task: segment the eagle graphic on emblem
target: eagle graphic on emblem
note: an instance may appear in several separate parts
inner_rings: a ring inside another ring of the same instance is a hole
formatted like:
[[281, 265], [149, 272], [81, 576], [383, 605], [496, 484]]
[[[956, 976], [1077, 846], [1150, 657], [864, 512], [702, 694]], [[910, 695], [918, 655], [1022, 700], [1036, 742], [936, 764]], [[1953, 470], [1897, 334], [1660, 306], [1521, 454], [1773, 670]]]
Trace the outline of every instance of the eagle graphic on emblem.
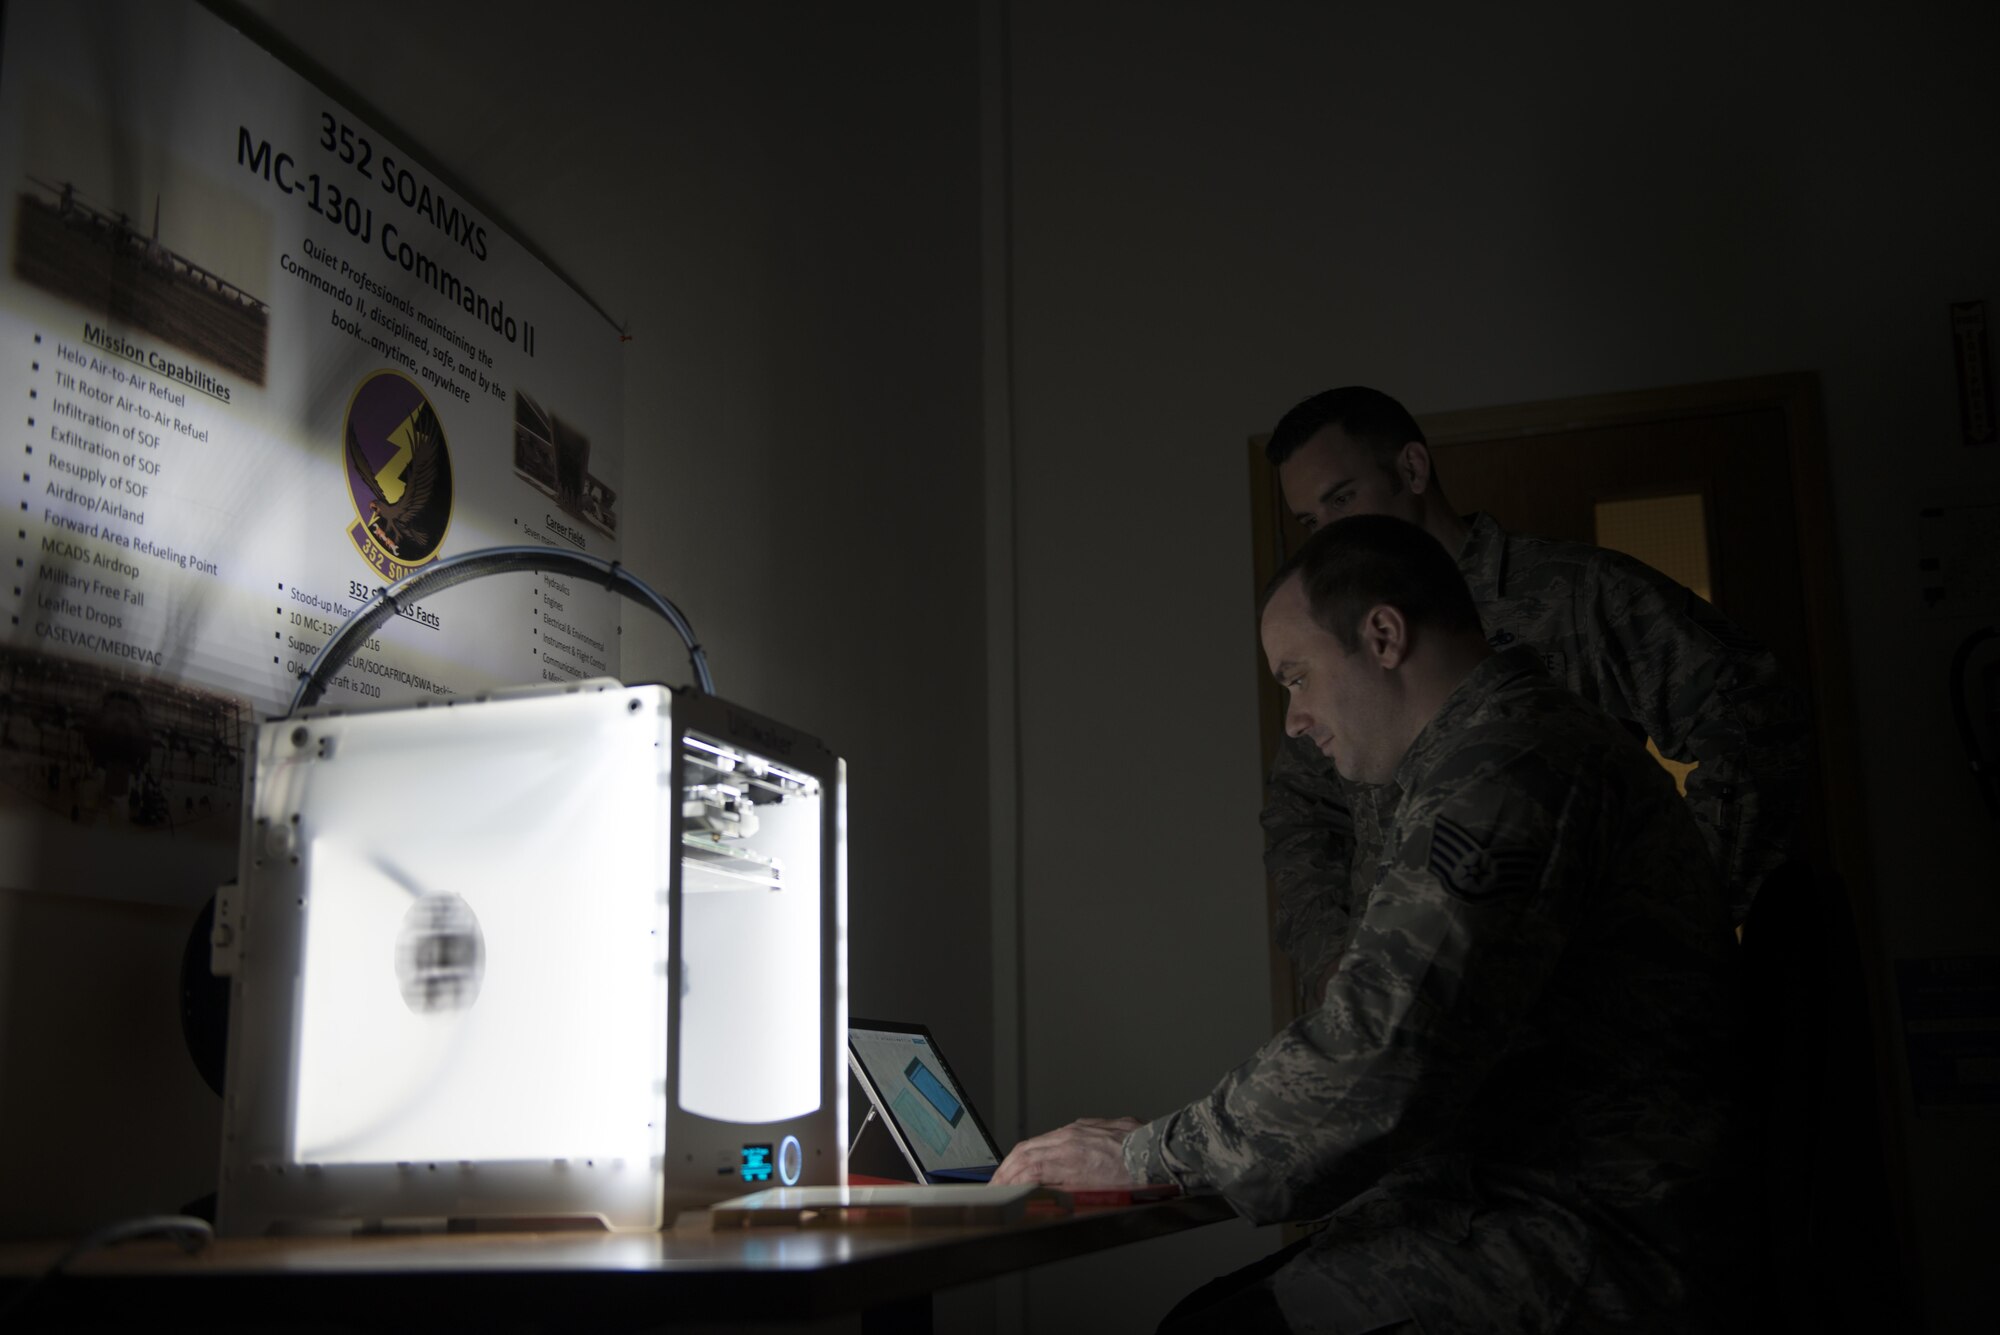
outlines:
[[449, 464], [437, 415], [428, 402], [422, 402], [386, 439], [396, 450], [379, 468], [370, 463], [357, 437], [351, 416], [346, 428], [346, 456], [354, 472], [362, 478], [373, 500], [365, 524], [370, 535], [392, 558], [413, 564], [424, 560], [440, 543], [449, 514]]

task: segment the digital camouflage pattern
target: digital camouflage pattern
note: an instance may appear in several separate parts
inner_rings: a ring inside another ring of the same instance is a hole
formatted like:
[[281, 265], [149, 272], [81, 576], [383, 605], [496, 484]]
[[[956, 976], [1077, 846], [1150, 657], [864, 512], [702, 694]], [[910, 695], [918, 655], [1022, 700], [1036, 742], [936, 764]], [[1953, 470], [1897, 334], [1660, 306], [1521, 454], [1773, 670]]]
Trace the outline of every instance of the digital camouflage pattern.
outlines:
[[[1493, 647], [1528, 646], [1537, 651], [1550, 675], [1646, 736], [1671, 760], [1699, 763], [1686, 779], [1686, 799], [1719, 871], [1734, 921], [1741, 923], [1763, 877], [1789, 857], [1799, 802], [1807, 732], [1803, 700], [1782, 682], [1773, 656], [1691, 591], [1630, 557], [1588, 544], [1508, 534], [1490, 516], [1474, 513], [1459, 563]], [[1278, 895], [1276, 939], [1293, 964], [1300, 1010], [1311, 1008], [1338, 960], [1357, 909], [1353, 876], [1373, 874], [1384, 818], [1398, 796], [1344, 780], [1310, 742], [1287, 738], [1274, 765], [1262, 818], [1266, 834], [1266, 866]]]
[[1200, 1100], [1130, 1134], [1123, 1153], [1134, 1178], [1217, 1190], [1252, 1221], [1325, 1220], [1312, 1242], [1268, 1282], [1294, 1330], [1360, 1331], [1412, 1319], [1425, 1331], [1590, 1331], [1631, 1322], [1647, 1330], [1712, 1330], [1727, 1296], [1718, 1268], [1732, 1253], [1722, 1157], [1730, 1145], [1735, 946], [1713, 864], [1671, 779], [1615, 721], [1539, 671], [1537, 651], [1517, 648], [1484, 659], [1418, 736], [1399, 765], [1377, 873], [1319, 1007], [1288, 1026]]

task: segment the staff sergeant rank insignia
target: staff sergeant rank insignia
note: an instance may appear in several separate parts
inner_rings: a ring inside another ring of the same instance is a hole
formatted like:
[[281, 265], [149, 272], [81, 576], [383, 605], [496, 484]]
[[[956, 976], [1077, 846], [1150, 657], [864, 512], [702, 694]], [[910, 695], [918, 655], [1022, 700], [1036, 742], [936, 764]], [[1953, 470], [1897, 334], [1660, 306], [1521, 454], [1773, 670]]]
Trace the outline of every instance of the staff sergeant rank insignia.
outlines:
[[365, 378], [352, 397], [345, 420], [344, 472], [357, 517], [347, 532], [357, 551], [380, 576], [393, 582], [434, 559], [442, 546], [451, 516], [453, 497], [452, 469], [441, 422], [419, 386], [398, 372], [384, 370]]
[[1448, 817], [1440, 816], [1433, 825], [1428, 856], [1429, 870], [1449, 894], [1468, 902], [1478, 903], [1534, 887], [1539, 879], [1542, 857], [1537, 850], [1526, 848], [1488, 848], [1478, 834]]

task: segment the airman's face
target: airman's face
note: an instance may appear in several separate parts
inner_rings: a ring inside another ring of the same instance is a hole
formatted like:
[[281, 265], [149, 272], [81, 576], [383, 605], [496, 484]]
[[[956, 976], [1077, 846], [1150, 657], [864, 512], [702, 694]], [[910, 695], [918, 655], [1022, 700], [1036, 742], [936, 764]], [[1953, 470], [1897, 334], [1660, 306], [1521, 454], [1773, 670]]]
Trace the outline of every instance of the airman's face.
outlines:
[[1262, 617], [1261, 636], [1269, 667], [1287, 694], [1286, 731], [1288, 736], [1308, 738], [1351, 782], [1388, 783], [1403, 755], [1393, 728], [1389, 675], [1363, 648], [1350, 652], [1313, 618], [1302, 581], [1295, 575], [1272, 596]]
[[1386, 514], [1421, 524], [1421, 510], [1414, 493], [1376, 451], [1351, 440], [1341, 428], [1334, 426], [1318, 432], [1279, 466], [1279, 481], [1287, 508], [1309, 533], [1343, 518], [1359, 514]]

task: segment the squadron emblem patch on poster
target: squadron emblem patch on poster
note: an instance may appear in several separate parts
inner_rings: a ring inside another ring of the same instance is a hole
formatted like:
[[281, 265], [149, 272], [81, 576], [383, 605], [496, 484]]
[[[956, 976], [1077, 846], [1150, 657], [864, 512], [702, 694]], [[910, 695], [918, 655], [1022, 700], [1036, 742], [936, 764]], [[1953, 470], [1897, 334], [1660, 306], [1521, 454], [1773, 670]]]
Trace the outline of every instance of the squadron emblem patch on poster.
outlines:
[[365, 379], [352, 397], [344, 426], [344, 472], [357, 517], [348, 534], [360, 556], [385, 579], [395, 582], [435, 557], [442, 546], [454, 504], [451, 460], [438, 416], [418, 385], [398, 372], [382, 370]]

